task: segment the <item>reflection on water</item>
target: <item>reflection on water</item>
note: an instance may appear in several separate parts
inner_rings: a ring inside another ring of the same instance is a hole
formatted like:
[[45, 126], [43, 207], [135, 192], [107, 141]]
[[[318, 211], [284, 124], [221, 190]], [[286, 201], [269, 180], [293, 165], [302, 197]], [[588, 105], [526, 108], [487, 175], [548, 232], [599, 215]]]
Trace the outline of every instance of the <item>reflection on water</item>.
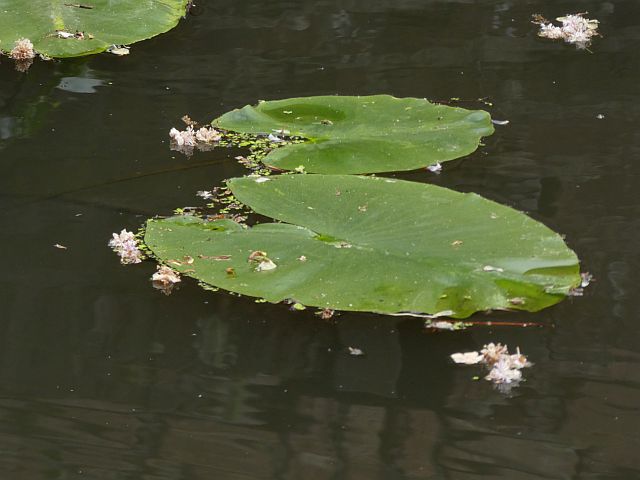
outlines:
[[50, 120], [51, 113], [70, 99], [55, 95], [54, 88], [74, 93], [96, 93], [95, 87], [105, 84], [103, 80], [95, 78], [95, 73], [86, 65], [86, 59], [57, 62], [37, 63], [26, 75], [10, 70], [10, 62], [6, 62], [0, 68], [0, 150], [7, 147], [10, 140], [14, 138], [27, 138], [38, 134]]
[[[0, 64], [0, 261], [0, 440], [0, 470], [15, 479], [256, 479], [551, 479], [634, 478], [640, 476], [640, 408], [640, 330], [633, 293], [639, 280], [638, 132], [637, 56], [634, 47], [640, 37], [635, 21], [640, 11], [636, 2], [583, 2], [579, 8], [600, 20], [604, 37], [593, 43], [593, 55], [536, 39], [531, 12], [553, 17], [574, 8], [552, 2], [479, 1], [403, 1], [223, 2], [200, 4], [200, 13], [167, 34], [135, 46], [128, 57], [101, 56], [50, 63], [36, 62], [26, 75], [17, 73], [7, 61]], [[472, 156], [446, 165], [441, 176], [422, 171], [401, 176], [480, 194], [525, 211], [563, 234], [596, 279], [583, 298], [572, 299], [539, 314], [493, 314], [497, 317], [544, 323], [544, 328], [520, 329], [497, 327], [458, 332], [424, 333], [419, 321], [346, 313], [326, 322], [313, 315], [226, 294], [203, 291], [188, 280], [169, 298], [150, 287], [153, 264], [122, 267], [106, 245], [112, 231], [137, 228], [145, 217], [202, 202], [194, 195], [245, 171], [233, 161], [236, 151], [215, 151], [186, 158], [169, 151], [166, 132], [186, 113], [203, 122], [231, 108], [261, 99], [320, 94], [368, 94], [381, 92], [447, 101], [459, 96], [462, 106], [489, 108], [497, 119], [510, 119]], [[523, 385], [505, 395], [473, 377], [481, 372], [452, 365], [447, 355], [497, 340], [522, 348], [535, 363]], [[362, 349], [364, 357], [349, 356], [348, 346]], [[491, 107], [476, 101], [489, 96]]]
[[82, 70], [82, 76], [63, 77], [57, 87], [62, 90], [73, 93], [94, 93], [97, 91], [96, 87], [102, 86], [105, 82], [102, 80], [93, 78], [91, 70], [88, 67]]

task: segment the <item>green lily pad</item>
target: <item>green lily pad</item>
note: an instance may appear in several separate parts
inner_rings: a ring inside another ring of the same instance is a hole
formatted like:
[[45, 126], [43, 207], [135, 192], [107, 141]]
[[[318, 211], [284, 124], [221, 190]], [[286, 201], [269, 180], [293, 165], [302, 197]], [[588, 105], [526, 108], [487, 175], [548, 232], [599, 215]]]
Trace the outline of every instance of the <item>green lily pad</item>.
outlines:
[[228, 112], [212, 122], [213, 126], [237, 132], [255, 134], [269, 134], [279, 131], [306, 138], [308, 142], [288, 145], [271, 151], [262, 162], [278, 169], [293, 170], [301, 166], [309, 173], [353, 174], [411, 170], [462, 157], [476, 151], [481, 137], [491, 135], [494, 130], [488, 113], [481, 110], [474, 111], [432, 103], [424, 99], [408, 98], [397, 98], [387, 95], [370, 96], [319, 96], [262, 102], [256, 106], [248, 106]]
[[[205, 221], [195, 217], [178, 217], [148, 221], [144, 241], [157, 258], [185, 274], [217, 287], [274, 302], [290, 300], [309, 306], [342, 310], [379, 312], [391, 314], [405, 312], [432, 314], [446, 312], [453, 317], [464, 318], [477, 311], [496, 309], [539, 310], [558, 302], [580, 284], [578, 259], [557, 234], [522, 213], [472, 194], [464, 194], [431, 185], [383, 178], [342, 175], [286, 175], [273, 177], [248, 177], [232, 179], [228, 184], [235, 197], [259, 213], [287, 223], [266, 223], [247, 228], [229, 220]], [[192, 262], [182, 263], [184, 256], [193, 258]]]
[[[185, 14], [188, 0], [0, 0], [0, 50], [6, 53], [12, 50], [16, 41], [22, 38], [28, 38], [33, 44], [36, 52], [52, 57], [71, 57], [103, 52], [113, 45], [129, 44], [147, 39], [172, 29]], [[60, 38], [55, 31], [71, 33], [84, 32], [84, 38]]]

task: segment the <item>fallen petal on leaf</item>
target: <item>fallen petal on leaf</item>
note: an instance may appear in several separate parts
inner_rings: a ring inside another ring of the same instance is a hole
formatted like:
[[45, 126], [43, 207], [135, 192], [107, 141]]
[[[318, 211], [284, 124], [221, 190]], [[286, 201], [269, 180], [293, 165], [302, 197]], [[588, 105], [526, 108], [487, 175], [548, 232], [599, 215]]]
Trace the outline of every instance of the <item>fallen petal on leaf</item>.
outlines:
[[255, 270], [259, 272], [262, 271], [268, 271], [277, 268], [277, 266], [274, 262], [267, 258], [259, 263]]
[[56, 32], [56, 36], [60, 38], [66, 39], [75, 37], [76, 36], [72, 33], [61, 30], [57, 30]]
[[504, 269], [503, 269], [499, 267], [495, 267], [488, 265], [487, 265], [483, 267], [483, 271], [488, 272], [504, 272]]
[[118, 56], [122, 56], [129, 55], [130, 51], [128, 47], [120, 45], [121, 46], [115, 45], [113, 45], [107, 49], [107, 52]]

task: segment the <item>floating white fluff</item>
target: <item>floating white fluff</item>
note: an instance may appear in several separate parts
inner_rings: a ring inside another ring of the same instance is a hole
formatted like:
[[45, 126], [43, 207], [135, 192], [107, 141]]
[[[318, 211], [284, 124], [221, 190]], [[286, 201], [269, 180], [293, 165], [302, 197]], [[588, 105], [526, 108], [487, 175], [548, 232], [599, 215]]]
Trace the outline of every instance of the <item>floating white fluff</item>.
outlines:
[[568, 43], [576, 45], [577, 48], [584, 49], [590, 45], [592, 37], [600, 35], [597, 31], [599, 24], [598, 20], [585, 18], [581, 12], [577, 14], [570, 14], [563, 17], [558, 17], [556, 20], [562, 23], [562, 26], [557, 26], [553, 24], [540, 15], [534, 15], [533, 23], [539, 25], [540, 29], [538, 33], [540, 37], [552, 39], [561, 39]]
[[510, 355], [506, 345], [489, 343], [479, 352], [475, 351], [460, 353], [455, 353], [450, 356], [455, 363], [468, 365], [483, 364], [487, 366], [490, 370], [488, 374], [483, 378], [497, 385], [501, 385], [516, 386], [522, 378], [521, 369], [532, 365], [517, 347], [517, 354]]
[[134, 233], [127, 231], [123, 228], [120, 234], [114, 233], [112, 234], [112, 238], [108, 244], [120, 257], [121, 264], [134, 264], [142, 262], [142, 253], [138, 248]]

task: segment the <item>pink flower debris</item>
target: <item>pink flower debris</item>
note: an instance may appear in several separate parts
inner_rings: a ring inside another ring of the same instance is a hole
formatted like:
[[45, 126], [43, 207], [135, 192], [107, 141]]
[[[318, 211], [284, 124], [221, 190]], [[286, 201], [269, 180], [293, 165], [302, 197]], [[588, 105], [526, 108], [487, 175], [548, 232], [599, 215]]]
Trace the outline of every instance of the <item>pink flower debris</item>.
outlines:
[[452, 354], [451, 357], [455, 363], [471, 365], [476, 364], [483, 364], [490, 368], [489, 374], [484, 377], [487, 380], [499, 385], [507, 384], [513, 386], [517, 385], [522, 378], [521, 369], [532, 365], [525, 356], [521, 354], [518, 347], [516, 354], [510, 355], [506, 345], [490, 343], [484, 346], [480, 353], [476, 351]]
[[169, 267], [165, 265], [158, 265], [157, 270], [152, 276], [151, 279], [153, 283], [153, 287], [162, 291], [165, 295], [169, 295], [171, 293], [174, 286], [181, 281], [179, 273]]
[[120, 257], [120, 262], [123, 264], [136, 264], [142, 262], [142, 252], [138, 249], [137, 242], [133, 233], [124, 229], [118, 234], [113, 232], [112, 237], [108, 244]]
[[10, 51], [9, 55], [12, 59], [17, 60], [27, 60], [35, 58], [35, 53], [33, 45], [30, 40], [25, 38], [21, 38], [15, 42], [14, 48]]
[[196, 131], [190, 123], [185, 130], [181, 131], [175, 128], [171, 128], [169, 135], [171, 139], [171, 149], [183, 153], [188, 156], [193, 153], [194, 148], [202, 151], [206, 151], [212, 149], [215, 143], [221, 139], [222, 135], [218, 131], [211, 127], [201, 127]]
[[196, 133], [196, 139], [198, 142], [211, 143], [219, 141], [222, 138], [219, 132], [213, 128], [201, 127]]
[[561, 39], [568, 43], [573, 44], [579, 49], [585, 49], [590, 45], [592, 37], [600, 35], [597, 31], [599, 24], [598, 20], [585, 18], [583, 13], [578, 13], [556, 18], [563, 25], [559, 26], [554, 25], [550, 22], [540, 15], [533, 15], [533, 23], [541, 26], [537, 36], [552, 39]]
[[184, 131], [180, 131], [175, 128], [172, 128], [169, 133], [169, 135], [173, 143], [181, 148], [183, 146], [192, 147], [196, 145], [196, 139], [194, 130], [192, 126], [188, 126]]

